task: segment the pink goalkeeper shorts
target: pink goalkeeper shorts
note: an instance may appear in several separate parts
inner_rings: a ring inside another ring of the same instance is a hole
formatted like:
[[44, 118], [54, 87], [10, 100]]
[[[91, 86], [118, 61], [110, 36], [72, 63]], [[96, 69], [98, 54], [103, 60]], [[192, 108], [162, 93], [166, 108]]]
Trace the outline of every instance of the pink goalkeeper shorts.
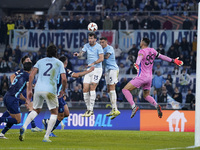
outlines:
[[151, 88], [152, 79], [150, 78], [151, 79], [143, 77], [139, 76], [141, 77], [136, 77], [131, 80], [130, 83], [134, 86], [138, 88], [142, 87], [144, 91], [145, 90], [150, 90]]

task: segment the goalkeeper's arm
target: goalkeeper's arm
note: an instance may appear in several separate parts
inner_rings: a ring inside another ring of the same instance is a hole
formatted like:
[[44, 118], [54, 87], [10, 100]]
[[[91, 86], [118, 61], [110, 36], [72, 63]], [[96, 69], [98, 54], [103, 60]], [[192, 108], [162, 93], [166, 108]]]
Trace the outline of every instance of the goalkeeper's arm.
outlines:
[[163, 55], [159, 53], [158, 52], [156, 57], [168, 62], [172, 62], [179, 66], [183, 65], [183, 61], [177, 59], [180, 59], [178, 58], [173, 59], [167, 56]]

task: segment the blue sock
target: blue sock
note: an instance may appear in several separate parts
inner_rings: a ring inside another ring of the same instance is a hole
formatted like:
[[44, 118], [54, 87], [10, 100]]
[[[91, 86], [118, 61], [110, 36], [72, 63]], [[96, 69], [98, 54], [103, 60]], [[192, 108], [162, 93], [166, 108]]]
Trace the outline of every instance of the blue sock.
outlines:
[[[31, 128], [35, 128], [36, 127], [35, 122], [33, 119], [31, 122]], [[31, 111], [28, 112], [28, 113], [29, 114]]]
[[55, 130], [61, 121], [59, 121], [58, 118], [51, 132], [53, 132], [53, 130]]
[[12, 123], [7, 123], [5, 127], [4, 128], [1, 133], [5, 134], [13, 125]]
[[5, 111], [1, 117], [9, 117], [10, 115], [8, 111]]
[[4, 122], [14, 124], [18, 124], [16, 119], [14, 118], [0, 117], [0, 123]]

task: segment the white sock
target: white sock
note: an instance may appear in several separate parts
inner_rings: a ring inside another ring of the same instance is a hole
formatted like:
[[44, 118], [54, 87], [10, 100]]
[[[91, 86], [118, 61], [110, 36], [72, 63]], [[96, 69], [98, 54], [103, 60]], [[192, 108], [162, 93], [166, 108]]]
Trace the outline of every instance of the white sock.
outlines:
[[89, 92], [85, 92], [87, 93], [83, 93], [84, 100], [87, 108], [87, 110], [89, 110], [90, 102], [90, 97]]
[[50, 116], [50, 118], [48, 124], [47, 130], [45, 136], [43, 137], [48, 138], [49, 138], [49, 136], [55, 124], [57, 119], [57, 115], [53, 114]]
[[65, 124], [61, 121], [60, 123], [62, 127], [64, 125]]
[[112, 109], [118, 110], [117, 107], [117, 97], [116, 92], [117, 91], [113, 90], [109, 92], [111, 104], [112, 104]]
[[135, 103], [131, 106], [133, 110], [134, 106], [135, 108]]
[[4, 134], [2, 133], [0, 133], [0, 136], [4, 136]]
[[26, 130], [28, 125], [29, 125], [32, 120], [38, 115], [36, 111], [32, 110], [27, 117], [25, 122], [23, 126], [25, 129]]
[[93, 111], [93, 109], [96, 97], [96, 91], [90, 91], [90, 109], [89, 110]]

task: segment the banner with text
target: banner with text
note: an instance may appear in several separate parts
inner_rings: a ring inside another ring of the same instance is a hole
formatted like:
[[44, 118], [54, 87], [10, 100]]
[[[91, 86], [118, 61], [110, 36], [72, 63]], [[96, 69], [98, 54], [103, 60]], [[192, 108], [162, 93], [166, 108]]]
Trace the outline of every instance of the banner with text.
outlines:
[[[109, 116], [108, 118], [106, 115], [111, 110], [101, 109], [97, 109], [91, 117], [84, 117], [80, 116], [85, 112], [82, 110], [70, 110], [70, 114], [69, 117], [63, 119], [63, 123], [65, 124], [65, 129], [81, 129], [94, 130], [92, 129], [101, 130], [140, 130], [140, 114], [139, 110], [132, 120], [130, 117], [131, 113], [131, 110], [121, 110], [121, 115], [120, 115], [113, 120], [111, 120]], [[40, 128], [44, 128], [42, 123], [42, 119], [46, 119], [50, 117], [50, 114], [48, 110], [44, 111], [42, 111], [35, 119], [36, 126]], [[13, 125], [12, 129], [19, 129], [24, 123], [28, 114], [28, 113], [25, 112], [21, 113], [21, 123], [16, 125]], [[7, 123], [4, 123], [0, 124], [0, 129], [4, 128], [6, 124]], [[28, 129], [32, 128], [29, 124]], [[62, 127], [59, 125], [58, 130]], [[2, 113], [0, 113], [1, 117]]]
[[169, 47], [178, 39], [179, 42], [181, 42], [183, 37], [185, 37], [186, 38], [188, 42], [193, 42], [193, 39], [197, 32], [196, 30], [120, 30], [119, 33], [119, 48], [120, 48], [125, 51], [131, 49], [133, 44], [136, 44], [137, 47], [139, 47], [141, 39], [144, 37], [146, 37], [150, 39], [150, 41], [151, 41], [149, 46], [154, 48], [157, 49], [159, 45], [159, 44], [163, 44], [165, 51], [168, 51]]
[[[78, 51], [84, 44], [84, 39], [88, 39], [88, 35], [89, 31], [87, 30], [14, 30], [13, 48], [14, 48], [18, 45], [19, 45], [21, 50], [24, 51], [38, 51], [42, 44], [45, 44], [46, 48], [50, 43], [54, 43], [56, 46], [61, 45], [63, 46], [63, 49], [73, 51]], [[108, 41], [109, 44], [114, 46], [115, 45], [115, 41], [116, 31], [114, 30], [108, 30], [110, 31], [104, 30], [98, 30], [98, 31], [94, 33], [97, 35], [98, 39], [101, 37], [107, 37]]]

